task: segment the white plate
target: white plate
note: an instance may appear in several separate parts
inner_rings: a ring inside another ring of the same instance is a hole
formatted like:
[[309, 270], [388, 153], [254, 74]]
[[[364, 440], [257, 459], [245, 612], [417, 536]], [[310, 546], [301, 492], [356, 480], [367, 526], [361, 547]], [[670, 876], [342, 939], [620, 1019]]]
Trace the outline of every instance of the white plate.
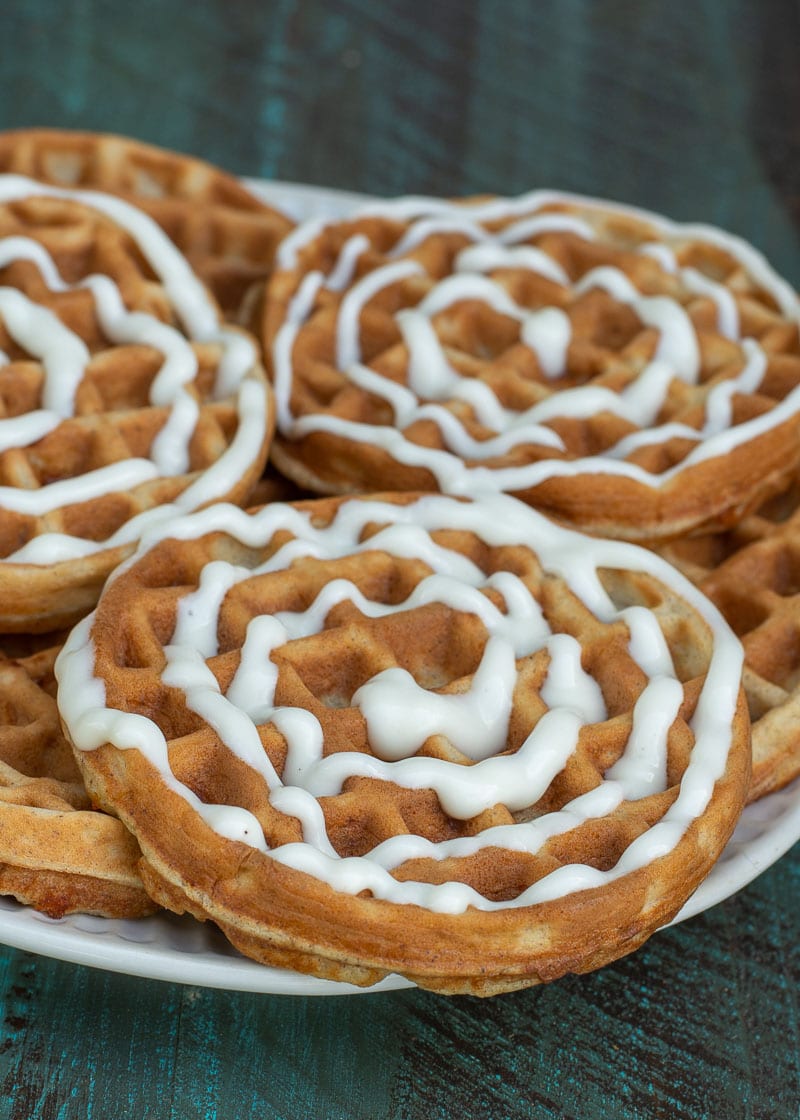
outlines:
[[[240, 956], [211, 924], [165, 914], [138, 920], [112, 920], [77, 914], [54, 921], [7, 898], [0, 898], [0, 943], [63, 960], [138, 976], [216, 988], [278, 994], [329, 995], [385, 991], [410, 986], [406, 980], [393, 975], [368, 990], [262, 966]], [[744, 887], [783, 855], [800, 836], [800, 779], [791, 786], [746, 808], [732, 839], [712, 871], [678, 915], [673, 924], [701, 913]]]
[[[352, 994], [384, 991], [411, 986], [407, 980], [393, 975], [368, 990], [259, 965], [239, 955], [210, 923], [203, 924], [164, 913], [142, 920], [110, 920], [78, 914], [54, 921], [7, 898], [0, 897], [0, 943], [63, 960], [136, 976], [216, 988], [278, 994], [311, 995]], [[737, 892], [780, 858], [800, 837], [800, 779], [787, 788], [746, 808], [732, 838], [715, 867], [679, 913], [673, 924], [695, 916]], [[337, 217], [364, 200], [363, 196], [291, 184], [250, 182], [251, 188], [298, 220], [313, 216]]]

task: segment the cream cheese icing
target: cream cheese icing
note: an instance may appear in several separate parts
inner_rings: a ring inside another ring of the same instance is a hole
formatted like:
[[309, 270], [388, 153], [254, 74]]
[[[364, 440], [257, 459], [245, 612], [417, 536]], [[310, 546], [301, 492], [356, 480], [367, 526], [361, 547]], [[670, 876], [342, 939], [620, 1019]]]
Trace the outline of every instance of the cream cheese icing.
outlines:
[[[800, 300], [757, 251], [735, 236], [705, 225], [675, 223], [638, 209], [562, 193], [539, 191], [516, 198], [466, 205], [419, 197], [372, 204], [355, 214], [410, 223], [382, 265], [358, 279], [343, 298], [336, 326], [337, 368], [362, 388], [383, 398], [392, 410], [392, 424], [366, 424], [322, 412], [292, 411], [293, 351], [297, 336], [313, 315], [320, 288], [345, 289], [369, 243], [362, 234], [349, 238], [330, 274], [309, 273], [296, 292], [272, 347], [279, 430], [288, 441], [319, 431], [378, 446], [402, 464], [429, 469], [444, 492], [469, 495], [477, 489], [523, 491], [551, 478], [602, 473], [629, 478], [656, 490], [696, 463], [725, 455], [800, 412], [800, 385], [763, 415], [732, 426], [732, 399], [736, 392], [757, 392], [767, 368], [767, 357], [757, 339], [742, 336], [740, 318], [732, 292], [693, 266], [679, 264], [677, 246], [695, 238], [729, 253], [790, 321], [800, 324]], [[520, 242], [553, 229], [591, 240], [598, 236], [589, 221], [569, 214], [537, 211], [555, 204], [578, 204], [645, 220], [664, 241], [644, 241], [635, 251], [654, 259], [677, 280], [685, 294], [709, 297], [716, 305], [719, 334], [740, 344], [745, 366], [738, 376], [713, 388], [706, 397], [704, 421], [696, 428], [657, 420], [674, 379], [697, 385], [701, 359], [695, 329], [678, 298], [642, 295], [622, 270], [609, 266], [596, 267], [571, 286], [561, 265], [543, 250]], [[653, 359], [621, 393], [590, 386], [559, 390], [558, 381], [566, 373], [573, 327], [563, 307], [524, 308], [488, 272], [505, 267], [527, 270], [563, 286], [573, 298], [592, 288], [601, 288], [631, 307], [642, 323], [659, 331], [659, 342]], [[519, 341], [534, 353], [552, 392], [543, 402], [521, 412], [503, 407], [491, 389], [477, 378], [461, 376], [451, 365], [431, 323], [434, 315], [464, 300], [478, 301], [519, 323]], [[396, 315], [409, 356], [407, 385], [399, 386], [361, 364], [358, 315], [377, 293], [424, 271], [418, 260], [407, 257], [431, 234], [456, 232], [472, 242], [455, 257], [454, 273], [435, 284], [421, 303]], [[548, 423], [559, 418], [585, 419], [601, 411], [613, 412], [638, 428], [598, 455], [568, 459], [544, 458], [527, 466], [507, 467], [484, 462], [527, 443], [564, 451], [564, 444]], [[657, 445], [678, 435], [695, 444], [683, 460], [656, 474], [628, 461], [625, 456], [642, 447]], [[285, 240], [278, 254], [279, 268], [296, 268], [302, 251], [325, 227], [314, 221]], [[435, 401], [466, 400], [478, 420], [495, 435], [487, 439], [474, 440], [453, 412]], [[441, 433], [442, 448], [423, 447], [406, 437], [403, 430], [419, 418], [433, 420]], [[501, 221], [507, 224], [495, 232], [486, 227]]]
[[[242, 808], [204, 804], [171, 773], [164, 735], [150, 719], [106, 708], [104, 686], [95, 676], [91, 615], [73, 631], [58, 660], [59, 702], [70, 737], [78, 750], [89, 751], [104, 743], [139, 749], [215, 830], [350, 894], [370, 889], [377, 897], [447, 912], [526, 905], [611, 881], [673, 849], [690, 823], [702, 814], [727, 763], [742, 666], [742, 647], [714, 607], [659, 557], [629, 544], [587, 537], [559, 527], [514, 499], [500, 494], [464, 502], [433, 494], [402, 505], [366, 499], [343, 501], [329, 525], [318, 526], [309, 512], [275, 503], [252, 515], [221, 504], [173, 522], [170, 534], [182, 540], [221, 530], [250, 548], [264, 547], [279, 530], [292, 537], [267, 560], [251, 569], [217, 560], [204, 567], [198, 587], [179, 602], [176, 625], [166, 650], [165, 682], [184, 691], [188, 707], [202, 716], [229, 749], [267, 782], [272, 806], [301, 820], [303, 841], [270, 849], [256, 818]], [[523, 545], [535, 551], [545, 569], [562, 577], [576, 596], [602, 621], [623, 620], [629, 630], [629, 654], [649, 680], [636, 703], [628, 746], [600, 784], [556, 812], [437, 844], [417, 835], [393, 836], [362, 857], [339, 858], [328, 839], [317, 797], [335, 795], [354, 774], [385, 779], [404, 787], [434, 789], [446, 813], [465, 820], [500, 802], [514, 812], [534, 804], [571, 757], [583, 725], [605, 719], [605, 703], [598, 685], [582, 666], [576, 640], [552, 631], [529, 588], [510, 571], [486, 576], [471, 560], [431, 539], [441, 529], [467, 530], [490, 545]], [[644, 606], [616, 606], [599, 577], [600, 568], [651, 572], [691, 604], [704, 618], [713, 641], [707, 675], [690, 725], [696, 740], [676, 799], [661, 820], [639, 837], [608, 872], [580, 865], [561, 867], [510, 901], [489, 900], [462, 883], [429, 884], [395, 881], [390, 871], [410, 858], [468, 855], [493, 844], [535, 853], [547, 839], [620, 804], [666, 788], [666, 736], [684, 694], [656, 615]], [[333, 606], [348, 600], [372, 618], [435, 602], [479, 616], [489, 636], [471, 690], [458, 696], [426, 691], [402, 668], [375, 674], [351, 699], [365, 717], [373, 755], [344, 751], [324, 756], [321, 725], [309, 711], [275, 706], [277, 667], [269, 657], [286, 642], [317, 633]], [[374, 602], [345, 578], [328, 583], [306, 609], [253, 617], [248, 626], [239, 666], [225, 696], [206, 662], [217, 652], [217, 622], [226, 594], [239, 583], [261, 573], [279, 571], [302, 555], [332, 559], [378, 548], [400, 557], [421, 554], [432, 569], [403, 603]], [[540, 695], [547, 709], [517, 751], [505, 753], [506, 732], [519, 658], [545, 650], [549, 665]], [[273, 721], [287, 742], [287, 760], [279, 776], [261, 747], [256, 724]], [[445, 734], [472, 762], [464, 765], [414, 753], [430, 734]], [[503, 610], [486, 597], [489, 589], [503, 597]], [[385, 526], [363, 541], [367, 524]]]
[[[168, 419], [153, 442], [148, 457], [115, 463], [71, 479], [48, 483], [32, 491], [0, 486], [0, 506], [36, 516], [113, 491], [124, 491], [155, 478], [185, 474], [189, 468], [189, 445], [197, 425], [200, 405], [187, 388], [198, 372], [198, 362], [190, 342], [216, 343], [221, 349], [214, 391], [215, 400], [235, 396], [239, 421], [234, 439], [218, 460], [177, 497], [173, 506], [153, 508], [124, 524], [109, 540], [94, 542], [64, 534], [40, 534], [2, 562], [45, 564], [86, 555], [135, 540], [144, 528], [226, 495], [263, 446], [269, 423], [269, 403], [266, 388], [254, 374], [258, 361], [254, 344], [240, 331], [222, 326], [216, 307], [182, 255], [152, 219], [125, 201], [94, 191], [61, 189], [9, 174], [0, 177], [0, 204], [39, 196], [71, 200], [100, 212], [131, 235], [166, 291], [184, 332], [146, 312], [127, 310], [117, 285], [107, 275], [89, 275], [75, 284], [67, 284], [46, 248], [32, 238], [13, 236], [0, 240], [0, 267], [21, 259], [33, 263], [52, 293], [81, 289], [90, 291], [101, 330], [112, 344], [141, 344], [159, 351], [164, 358], [148, 392], [151, 405], [169, 409]], [[74, 414], [76, 394], [91, 358], [85, 343], [52, 312], [13, 288], [0, 288], [0, 315], [10, 336], [43, 365], [42, 408], [21, 417], [0, 420], [0, 450], [31, 445]]]

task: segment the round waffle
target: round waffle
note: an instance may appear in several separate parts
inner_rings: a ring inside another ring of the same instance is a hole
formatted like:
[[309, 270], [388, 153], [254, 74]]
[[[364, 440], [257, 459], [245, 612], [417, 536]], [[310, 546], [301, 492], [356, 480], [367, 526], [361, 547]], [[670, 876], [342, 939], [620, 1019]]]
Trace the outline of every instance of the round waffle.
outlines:
[[461, 204], [412, 198], [372, 206], [345, 222], [305, 224], [282, 242], [261, 319], [279, 407], [275, 463], [301, 485], [329, 494], [394, 488], [473, 494], [479, 489], [510, 492], [572, 526], [626, 539], [648, 540], [731, 522], [800, 460], [800, 302], [754, 249], [734, 237], [704, 226], [681, 225], [634, 210], [550, 192], [519, 197]]
[[753, 771], [749, 800], [755, 800], [782, 787], [800, 775], [800, 482], [795, 474], [786, 487], [729, 530], [672, 541], [661, 546], [658, 551], [679, 568], [717, 605], [743, 643], [745, 658], [743, 678], [752, 724]]
[[111, 917], [142, 917], [157, 908], [144, 889], [137, 870], [139, 847], [120, 821], [92, 809], [70, 748], [62, 735], [56, 706], [53, 667], [57, 646], [15, 661], [0, 653], [0, 891], [55, 918], [80, 911]]
[[120, 815], [141, 842], [147, 888], [165, 906], [215, 920], [238, 949], [263, 962], [363, 984], [395, 971], [430, 989], [488, 995], [595, 968], [632, 950], [672, 917], [709, 870], [735, 826], [749, 779], [749, 723], [740, 684], [742, 648], [713, 606], [658, 556], [629, 544], [585, 537], [559, 527], [507, 495], [472, 501], [438, 495], [405, 494], [273, 504], [251, 514], [220, 504], [171, 526], [171, 537], [141, 550], [109, 583], [94, 614], [75, 627], [57, 663], [59, 708], [93, 798]]
[[67, 188], [89, 188], [120, 195], [147, 212], [164, 229], [212, 290], [226, 314], [236, 314], [250, 285], [263, 281], [270, 271], [277, 243], [294, 225], [288, 217], [257, 199], [234, 177], [200, 159], [116, 135], [48, 129], [26, 129], [0, 133], [0, 172], [12, 172]]
[[0, 631], [52, 630], [82, 616], [95, 602], [105, 576], [133, 547], [143, 529], [215, 500], [244, 501], [263, 470], [273, 423], [269, 391], [254, 341], [238, 328], [222, 326], [218, 307], [177, 249], [149, 217], [118, 198], [94, 192], [65, 191], [16, 176], [0, 176]]

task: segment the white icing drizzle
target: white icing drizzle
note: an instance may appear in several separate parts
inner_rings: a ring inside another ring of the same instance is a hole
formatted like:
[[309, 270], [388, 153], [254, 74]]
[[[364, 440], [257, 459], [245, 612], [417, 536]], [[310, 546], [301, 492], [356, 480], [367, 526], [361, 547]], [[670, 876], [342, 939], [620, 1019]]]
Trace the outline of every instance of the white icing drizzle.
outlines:
[[321, 272], [311, 272], [305, 277], [288, 305], [285, 320], [277, 333], [273, 349], [274, 363], [274, 381], [277, 421], [280, 428], [291, 426], [293, 420], [289, 402], [290, 398], [292, 373], [291, 354], [295, 339], [300, 326], [311, 310], [318, 292], [323, 285], [324, 277]]
[[624, 273], [617, 269], [609, 267], [600, 267], [587, 272], [575, 287], [575, 293], [579, 295], [592, 288], [601, 287], [619, 302], [630, 304], [639, 318], [645, 325], [655, 327], [661, 333], [654, 359], [662, 362], [672, 370], [674, 375], [689, 383], [696, 383], [699, 374], [700, 364], [699, 348], [693, 325], [684, 309], [674, 300], [663, 296], [642, 297]]
[[[6, 562], [49, 564], [133, 543], [147, 533], [157, 535], [176, 518], [224, 495], [258, 455], [262, 445], [265, 419], [268, 415], [269, 405], [266, 388], [260, 381], [245, 379], [237, 400], [238, 426], [233, 439], [224, 453], [172, 502], [148, 509], [123, 523], [117, 531], [103, 541], [98, 542], [56, 533], [45, 533], [35, 536], [25, 545], [5, 558]], [[149, 460], [131, 459], [86, 474], [70, 481], [73, 489], [67, 488], [66, 481], [53, 483], [34, 491], [0, 487], [0, 504], [24, 513], [40, 514], [47, 511], [49, 501], [55, 509], [66, 502], [85, 500], [110, 492], [130, 490], [133, 486], [157, 477], [156, 467]]]
[[422, 311], [409, 309], [398, 314], [397, 321], [409, 354], [408, 371], [408, 389], [413, 394], [435, 400], [446, 398], [454, 391], [460, 380], [459, 376], [448, 363], [429, 318]]
[[[399, 462], [429, 469], [441, 490], [464, 495], [486, 490], [525, 490], [553, 477], [601, 473], [631, 478], [652, 488], [662, 487], [677, 474], [706, 459], [721, 456], [795, 415], [800, 408], [800, 386], [763, 415], [732, 426], [732, 395], [758, 390], [767, 360], [756, 338], [744, 338], [733, 292], [693, 267], [681, 267], [674, 247], [695, 239], [725, 250], [774, 299], [784, 317], [800, 323], [800, 302], [789, 286], [774, 273], [759, 252], [734, 236], [703, 225], [681, 225], [637, 209], [545, 190], [519, 197], [464, 206], [416, 197], [367, 206], [360, 213], [409, 223], [388, 256], [390, 262], [363, 277], [342, 300], [337, 335], [337, 367], [357, 384], [386, 401], [392, 407], [392, 425], [363, 424], [324, 413], [293, 414], [290, 406], [295, 338], [314, 311], [317, 290], [331, 280], [313, 272], [302, 283], [277, 338], [273, 353], [279, 429], [286, 438], [297, 439], [316, 431], [333, 433], [352, 441], [378, 445]], [[592, 223], [592, 209], [622, 214], [645, 221], [660, 240], [645, 240], [637, 249], [677, 279], [689, 304], [696, 294], [716, 303], [718, 332], [740, 344], [746, 363], [740, 376], [715, 386], [706, 396], [705, 417], [699, 429], [657, 420], [675, 378], [695, 385], [700, 371], [700, 350], [694, 327], [682, 303], [663, 295], [643, 295], [619, 268], [595, 267], [573, 284], [562, 266], [541, 247], [524, 243], [555, 230], [590, 240], [598, 235]], [[520, 307], [495, 276], [505, 268], [525, 269], [563, 287], [568, 302], [599, 286], [630, 307], [644, 325], [659, 331], [655, 356], [620, 393], [591, 386], [559, 391], [555, 383], [567, 370], [572, 327], [566, 306]], [[466, 299], [478, 301], [519, 323], [519, 340], [535, 354], [541, 373], [554, 390], [543, 401], [521, 413], [504, 407], [484, 382], [460, 374], [441, 346], [432, 319]], [[430, 235], [456, 233], [470, 242], [456, 254], [453, 274], [436, 283], [418, 306], [400, 311], [397, 321], [410, 357], [407, 386], [390, 383], [360, 362], [359, 317], [369, 301], [387, 285], [421, 270], [417, 260], [408, 258]], [[565, 451], [563, 442], [547, 424], [561, 417], [587, 418], [599, 411], [610, 411], [638, 428], [600, 455], [569, 460], [557, 456], [510, 469], [487, 462], [523, 444]], [[678, 435], [696, 444], [684, 459], [659, 474], [645, 470], [626, 459], [636, 449], [667, 441]], [[296, 232], [278, 255], [281, 268], [295, 268], [299, 252], [325, 228], [315, 222]], [[441, 432], [442, 448], [424, 448], [407, 438], [404, 431], [418, 419], [433, 420]], [[467, 402], [479, 422], [495, 436], [473, 440], [446, 402]], [[553, 205], [577, 205], [585, 216], [538, 210]], [[350, 273], [358, 251], [355, 236], [346, 245]], [[337, 288], [345, 271], [339, 262], [332, 273]], [[487, 227], [499, 221], [507, 223], [497, 232]]]
[[487, 237], [482, 227], [470, 218], [469, 211], [462, 210], [422, 219], [412, 224], [393, 247], [388, 255], [391, 260], [414, 251], [429, 237], [440, 234], [459, 234], [473, 241], [482, 241]]
[[65, 505], [90, 500], [114, 491], [127, 491], [138, 485], [156, 478], [158, 474], [155, 464], [145, 459], [127, 459], [70, 479], [61, 480], [33, 490], [4, 486], [0, 488], [0, 505], [16, 512], [40, 516], [49, 511]]
[[638, 250], [641, 255], [648, 256], [657, 261], [664, 271], [671, 274], [677, 274], [679, 269], [678, 263], [674, 250], [667, 245], [659, 242], [649, 242], [640, 245]]
[[562, 708], [573, 711], [585, 723], [598, 723], [608, 718], [605, 703], [599, 684], [581, 666], [581, 649], [576, 639], [570, 635], [558, 633], [552, 636], [547, 643], [550, 660], [547, 676], [540, 692], [541, 697], [550, 708]]
[[365, 276], [349, 290], [342, 301], [339, 312], [339, 330], [337, 342], [337, 362], [340, 369], [347, 369], [360, 360], [361, 355], [359, 337], [359, 317], [367, 302], [386, 287], [422, 272], [421, 266], [412, 261], [401, 261], [394, 264], [384, 266]]
[[568, 315], [561, 308], [551, 307], [528, 314], [523, 321], [520, 338], [535, 353], [542, 373], [550, 380], [562, 376], [566, 369], [568, 348], [571, 340], [571, 325]]
[[371, 748], [381, 759], [392, 761], [414, 755], [430, 736], [442, 735], [458, 745], [459, 750], [474, 761], [485, 759], [503, 749], [506, 744], [516, 670], [513, 650], [507, 641], [493, 636], [487, 644], [468, 691], [454, 695], [443, 695], [421, 688], [407, 670], [396, 668], [384, 670], [372, 678], [353, 695], [353, 703], [365, 716]]
[[624, 754], [607, 772], [607, 778], [620, 781], [627, 799], [635, 800], [653, 793], [664, 791], [667, 787], [667, 757], [666, 753], [667, 733], [677, 714], [683, 698], [683, 692], [679, 682], [673, 677], [658, 677], [651, 680], [639, 698], [634, 709], [632, 730]]
[[693, 293], [711, 298], [717, 306], [717, 328], [720, 334], [733, 340], [740, 339], [740, 325], [738, 309], [732, 292], [722, 284], [714, 281], [694, 268], [684, 268], [681, 272], [681, 278], [685, 287]]
[[369, 242], [365, 235], [356, 235], [348, 240], [343, 247], [334, 268], [326, 280], [326, 287], [333, 291], [339, 291], [347, 287], [352, 281], [353, 275], [360, 256], [369, 249]]
[[[400, 506], [373, 500], [345, 500], [328, 526], [314, 525], [311, 513], [274, 503], [253, 514], [220, 504], [173, 522], [171, 532], [179, 541], [222, 530], [251, 548], [263, 548], [280, 530], [293, 536], [263, 564], [250, 569], [215, 560], [204, 568], [197, 589], [181, 599], [163, 676], [164, 683], [184, 690], [188, 707], [202, 716], [228, 749], [266, 781], [273, 807], [299, 819], [303, 840], [269, 850], [253, 816], [236, 807], [204, 805], [172, 775], [163, 734], [148, 719], [106, 709], [103, 684], [95, 678], [90, 618], [73, 632], [58, 660], [59, 702], [71, 739], [79, 750], [91, 750], [105, 742], [140, 750], [221, 835], [237, 838], [347, 894], [370, 890], [377, 897], [449, 912], [528, 905], [607, 882], [670, 851], [707, 804], [728, 757], [742, 664], [742, 648], [716, 610], [692, 586], [654, 554], [614, 541], [588, 538], [560, 528], [512, 498], [497, 494], [466, 503], [432, 494]], [[396, 835], [362, 857], [340, 858], [329, 843], [317, 797], [337, 795], [348, 778], [360, 775], [435, 791], [446, 813], [465, 820], [500, 802], [514, 812], [532, 806], [570, 759], [584, 725], [607, 718], [600, 687], [582, 666], [578, 642], [568, 634], [553, 633], [525, 582], [509, 571], [485, 576], [471, 560], [431, 539], [436, 530], [469, 530], [491, 546], [522, 545], [536, 551], [545, 570], [560, 575], [591, 612], [605, 623], [620, 619], [628, 626], [630, 655], [649, 679], [637, 702], [627, 749], [599, 786], [555, 812], [437, 844], [415, 835]], [[696, 741], [676, 799], [662, 819], [629, 847], [616, 867], [602, 873], [579, 865], [562, 867], [510, 901], [493, 902], [460, 883], [396, 882], [390, 871], [408, 859], [463, 857], [493, 844], [534, 853], [551, 837], [611, 811], [624, 798], [638, 798], [665, 788], [667, 735], [684, 695], [655, 614], [641, 606], [617, 609], [599, 579], [600, 568], [651, 571], [691, 603], [705, 618], [714, 641], [708, 671], [691, 724]], [[488, 637], [469, 690], [427, 691], [400, 666], [376, 673], [350, 699], [363, 713], [373, 754], [345, 751], [325, 756], [321, 725], [309, 711], [276, 707], [277, 661], [283, 644], [317, 633], [336, 604], [347, 600], [371, 619], [436, 602], [479, 617]], [[397, 557], [422, 556], [431, 569], [402, 603], [375, 602], [347, 579], [330, 581], [305, 609], [255, 617], [249, 623], [237, 670], [225, 696], [206, 662], [217, 653], [218, 616], [227, 593], [240, 582], [283, 569], [305, 554], [330, 560], [378, 548]], [[539, 651], [549, 658], [541, 695], [545, 709], [518, 750], [505, 750], [519, 659]], [[271, 721], [287, 743], [286, 765], [278, 776], [262, 748], [256, 725]], [[434, 735], [444, 736], [470, 761], [458, 763], [416, 753]], [[367, 540], [362, 539], [366, 525], [385, 526]], [[502, 596], [503, 610], [493, 604], [488, 591]]]
[[[11, 417], [0, 420], [0, 438], [3, 450], [16, 446], [23, 446], [40, 438], [56, 427], [63, 418], [72, 415], [74, 396], [90, 357], [88, 350], [82, 340], [65, 327], [53, 312], [34, 303], [18, 290], [0, 287], [0, 314], [8, 332], [19, 344], [42, 363], [44, 374], [42, 393], [43, 408], [19, 417]], [[19, 429], [20, 441], [15, 438]]]
[[506, 245], [520, 242], [550, 232], [571, 233], [586, 239], [592, 239], [595, 235], [590, 224], [574, 216], [561, 213], [546, 213], [529, 215], [504, 227], [498, 234], [499, 240]]
[[505, 244], [483, 243], [461, 251], [454, 260], [454, 269], [459, 272], [484, 273], [505, 268], [522, 268], [551, 280], [555, 283], [567, 287], [569, 283], [569, 277], [562, 267], [551, 257], [541, 250], [531, 246], [519, 246], [509, 247]]
[[[46, 484], [35, 490], [0, 487], [0, 505], [17, 512], [40, 516], [65, 505], [84, 501], [112, 491], [125, 491], [157, 477], [185, 474], [189, 469], [189, 447], [201, 409], [190, 388], [199, 368], [190, 341], [217, 343], [221, 351], [214, 393], [217, 399], [234, 395], [239, 405], [240, 426], [228, 450], [176, 500], [175, 506], [183, 512], [228, 493], [244, 468], [260, 451], [269, 421], [266, 389], [252, 377], [257, 358], [252, 343], [241, 332], [222, 327], [214, 304], [182, 255], [149, 217], [124, 201], [96, 192], [55, 188], [13, 175], [0, 176], [0, 204], [36, 196], [73, 200], [101, 212], [132, 236], [162, 284], [187, 335], [148, 313], [126, 309], [117, 284], [105, 275], [89, 275], [73, 285], [66, 282], [45, 247], [30, 237], [14, 236], [0, 240], [0, 268], [19, 260], [34, 263], [45, 285], [54, 293], [82, 290], [90, 291], [99, 325], [111, 344], [148, 346], [162, 353], [164, 359], [150, 387], [149, 403], [168, 410], [167, 420], [153, 442], [148, 457], [116, 463], [75, 478]], [[75, 412], [76, 393], [92, 358], [84, 342], [47, 308], [39, 306], [17, 289], [1, 288], [0, 315], [10, 336], [26, 351], [41, 362], [43, 370], [42, 408], [23, 416], [0, 420], [0, 451], [27, 446], [44, 437]], [[41, 534], [4, 561], [39, 564], [79, 557], [135, 539], [144, 527], [164, 522], [166, 511], [159, 506], [130, 521], [107, 541], [89, 542], [63, 534]]]

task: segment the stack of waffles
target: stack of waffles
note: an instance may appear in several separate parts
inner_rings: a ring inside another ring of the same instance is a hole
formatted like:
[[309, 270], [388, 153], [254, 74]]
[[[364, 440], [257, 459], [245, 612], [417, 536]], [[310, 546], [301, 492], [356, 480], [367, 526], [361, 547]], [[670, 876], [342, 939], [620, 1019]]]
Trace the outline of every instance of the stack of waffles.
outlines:
[[[631, 951], [673, 918], [719, 857], [747, 800], [781, 787], [798, 773], [795, 480], [800, 460], [800, 304], [753, 248], [710, 227], [678, 225], [632, 209], [553, 193], [455, 203], [415, 197], [371, 206], [345, 220], [291, 225], [205, 168], [119, 140], [26, 133], [0, 140], [7, 260], [0, 305], [9, 452], [2, 488], [3, 628], [18, 635], [8, 657], [9, 694], [45, 697], [30, 708], [7, 701], [9, 730], [23, 723], [41, 754], [8, 741], [9, 802], [27, 812], [2, 888], [54, 914], [76, 908], [71, 883], [92, 882], [87, 909], [122, 913], [92, 901], [109, 882], [133, 914], [157, 905], [215, 923], [241, 952], [262, 963], [367, 986], [393, 971], [437, 992], [491, 995], [598, 967]], [[215, 218], [181, 212], [197, 184], [242, 233], [213, 260]], [[115, 838], [88, 844], [66, 869], [60, 832], [69, 818], [100, 819]], [[48, 866], [37, 831], [44, 812], [57, 814]], [[71, 626], [51, 676], [46, 633]], [[94, 866], [100, 848], [114, 866]]]

